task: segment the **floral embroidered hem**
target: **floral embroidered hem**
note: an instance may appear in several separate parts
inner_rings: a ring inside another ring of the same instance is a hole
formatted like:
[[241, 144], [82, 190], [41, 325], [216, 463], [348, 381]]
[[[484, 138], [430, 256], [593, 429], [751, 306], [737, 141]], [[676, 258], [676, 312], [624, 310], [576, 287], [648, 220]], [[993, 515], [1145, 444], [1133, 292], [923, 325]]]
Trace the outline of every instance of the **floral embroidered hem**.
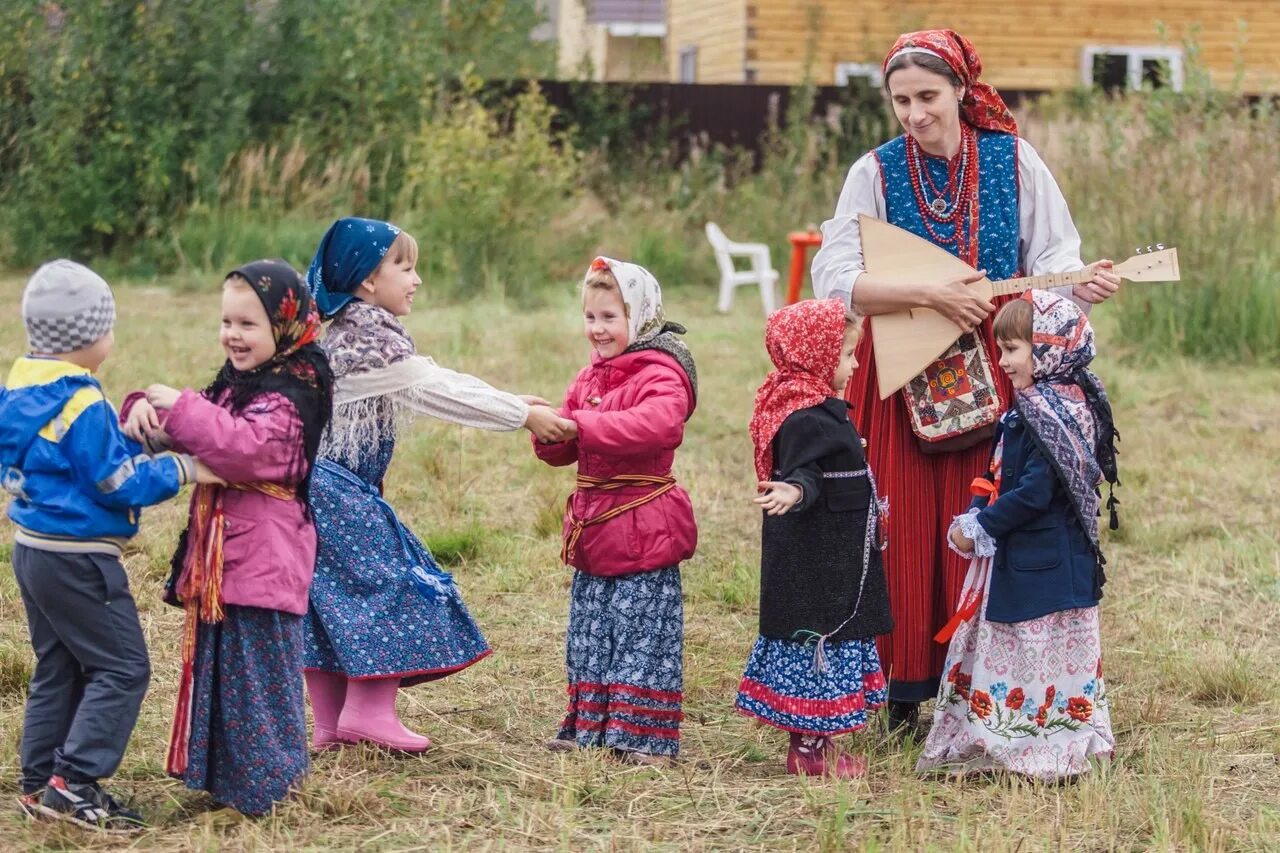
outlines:
[[1098, 607], [1062, 611], [1018, 623], [988, 622], [984, 614], [960, 625], [952, 639], [947, 662], [947, 674], [939, 690], [933, 723], [916, 768], [918, 772], [939, 771], [961, 774], [1000, 769], [1049, 782], [1089, 772], [1092, 758], [1108, 758], [1114, 754], [1114, 741], [1102, 672]]

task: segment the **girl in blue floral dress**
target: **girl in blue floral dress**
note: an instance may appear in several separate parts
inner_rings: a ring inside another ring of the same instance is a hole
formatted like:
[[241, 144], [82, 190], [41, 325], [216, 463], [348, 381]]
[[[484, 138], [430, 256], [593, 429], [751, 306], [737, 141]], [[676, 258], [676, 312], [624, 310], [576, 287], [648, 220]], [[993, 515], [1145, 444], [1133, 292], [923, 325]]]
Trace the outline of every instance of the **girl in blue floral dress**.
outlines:
[[854, 357], [861, 317], [848, 313], [840, 299], [800, 302], [772, 314], [766, 326], [766, 346], [775, 367], [757, 393], [751, 425], [759, 492], [754, 502], [762, 508], [760, 631], [738, 690], [737, 710], [790, 734], [788, 773], [851, 778], [865, 774], [865, 759], [838, 751], [831, 736], [864, 728], [870, 712], [886, 703], [886, 685], [874, 638], [893, 629], [881, 559], [880, 503], [861, 440], [849, 420], [849, 405], [839, 397], [857, 363]]
[[306, 628], [306, 680], [314, 716], [313, 749], [360, 741], [415, 753], [429, 749], [431, 740], [404, 727], [394, 706], [399, 688], [439, 678], [460, 671], [491, 653], [450, 575], [439, 568], [424, 544], [404, 526], [382, 496], [382, 482], [392, 458], [398, 425], [412, 415], [430, 416], [467, 426], [493, 430], [516, 430], [523, 426], [545, 438], [560, 438], [562, 420], [546, 405], [492, 388], [481, 380], [440, 367], [431, 358], [417, 354], [412, 339], [397, 318], [409, 314], [420, 279], [416, 274], [417, 246], [412, 237], [384, 221], [348, 218], [335, 222], [323, 238], [308, 273], [308, 283], [324, 316], [333, 319], [323, 343], [336, 377], [333, 421], [323, 443], [310, 492], [318, 536], [317, 561]]

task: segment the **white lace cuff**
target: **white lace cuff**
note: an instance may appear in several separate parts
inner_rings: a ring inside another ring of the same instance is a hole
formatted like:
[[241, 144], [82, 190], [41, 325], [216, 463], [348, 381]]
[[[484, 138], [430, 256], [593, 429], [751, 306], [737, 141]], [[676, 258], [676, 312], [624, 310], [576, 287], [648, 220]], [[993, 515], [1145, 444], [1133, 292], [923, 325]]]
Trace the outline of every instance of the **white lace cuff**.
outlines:
[[996, 544], [994, 540], [977, 521], [978, 508], [974, 508], [963, 514], [954, 517], [951, 528], [958, 528], [962, 534], [974, 542], [974, 553], [966, 553], [959, 550], [950, 539], [950, 528], [948, 532], [947, 539], [948, 548], [964, 557], [993, 557], [996, 549]]

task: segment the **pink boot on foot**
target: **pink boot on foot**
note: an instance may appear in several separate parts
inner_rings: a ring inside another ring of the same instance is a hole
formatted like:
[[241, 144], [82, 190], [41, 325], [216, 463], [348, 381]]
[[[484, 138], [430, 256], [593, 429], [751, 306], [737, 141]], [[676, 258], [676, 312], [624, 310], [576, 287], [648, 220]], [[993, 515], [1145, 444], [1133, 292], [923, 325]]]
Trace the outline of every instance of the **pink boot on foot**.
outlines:
[[429, 738], [412, 732], [401, 723], [395, 710], [395, 702], [401, 679], [395, 677], [380, 679], [347, 679], [346, 699], [338, 720], [336, 735], [340, 739], [352, 742], [366, 742], [396, 750], [415, 753], [427, 751], [431, 745]]
[[867, 764], [865, 757], [849, 755], [840, 751], [829, 737], [802, 735], [793, 732], [790, 737], [790, 747], [787, 758], [787, 770], [789, 774], [849, 779], [860, 778], [866, 774]]
[[325, 750], [339, 747], [343, 742], [336, 733], [339, 718], [345, 702], [347, 683], [347, 679], [344, 675], [320, 671], [306, 671], [304, 674], [314, 717], [314, 727], [311, 743], [312, 750]]

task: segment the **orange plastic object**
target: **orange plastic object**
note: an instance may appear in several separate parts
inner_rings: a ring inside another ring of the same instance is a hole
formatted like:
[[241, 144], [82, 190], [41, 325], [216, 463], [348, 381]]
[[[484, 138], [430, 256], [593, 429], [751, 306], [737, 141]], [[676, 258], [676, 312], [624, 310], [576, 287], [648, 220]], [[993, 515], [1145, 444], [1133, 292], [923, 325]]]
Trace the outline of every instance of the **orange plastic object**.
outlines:
[[820, 232], [814, 231], [800, 231], [788, 233], [788, 239], [792, 247], [786, 304], [793, 304], [799, 300], [807, 262], [808, 248], [821, 246], [822, 236]]

